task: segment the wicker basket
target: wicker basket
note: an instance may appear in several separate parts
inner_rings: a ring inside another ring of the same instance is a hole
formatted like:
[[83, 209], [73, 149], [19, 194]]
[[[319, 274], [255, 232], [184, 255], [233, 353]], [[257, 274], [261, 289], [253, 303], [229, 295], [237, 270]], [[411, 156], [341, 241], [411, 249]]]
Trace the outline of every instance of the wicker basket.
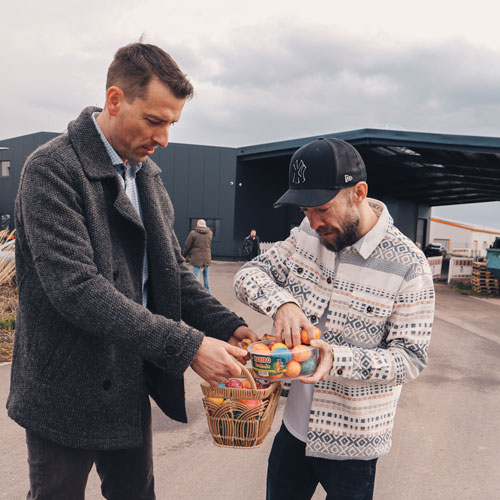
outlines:
[[[201, 387], [204, 395], [203, 402], [207, 417], [208, 426], [213, 438], [215, 445], [223, 447], [240, 448], [255, 448], [261, 445], [270, 429], [274, 418], [281, 391], [281, 386], [280, 382], [275, 382], [265, 389], [257, 389], [254, 378], [247, 368], [237, 362], [240, 366], [244, 375], [249, 381], [252, 387], [251, 389], [243, 389], [219, 387], [212, 387], [206, 382], [202, 382]], [[250, 409], [237, 399], [244, 400], [260, 400], [260, 405]], [[207, 398], [223, 398], [225, 402], [218, 404]]]

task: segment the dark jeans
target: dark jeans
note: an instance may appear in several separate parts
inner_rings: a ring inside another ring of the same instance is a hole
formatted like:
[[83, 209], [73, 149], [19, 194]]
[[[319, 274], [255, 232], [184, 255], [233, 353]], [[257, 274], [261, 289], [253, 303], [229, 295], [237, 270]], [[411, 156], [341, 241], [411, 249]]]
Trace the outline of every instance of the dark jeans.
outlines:
[[312, 498], [319, 482], [327, 493], [326, 500], [372, 500], [373, 494], [376, 466], [377, 459], [367, 460], [334, 460], [305, 457], [305, 443], [295, 438], [282, 423], [280, 430], [276, 436], [269, 456], [267, 478], [267, 500], [308, 500]]
[[76, 449], [62, 446], [41, 437], [27, 430], [26, 434], [27, 438], [30, 489], [26, 500], [84, 500], [88, 475], [94, 463], [101, 480], [102, 495], [108, 500], [155, 500], [153, 471], [152, 448], [151, 412], [148, 400], [143, 417], [143, 446], [139, 448], [121, 450], [101, 451]]

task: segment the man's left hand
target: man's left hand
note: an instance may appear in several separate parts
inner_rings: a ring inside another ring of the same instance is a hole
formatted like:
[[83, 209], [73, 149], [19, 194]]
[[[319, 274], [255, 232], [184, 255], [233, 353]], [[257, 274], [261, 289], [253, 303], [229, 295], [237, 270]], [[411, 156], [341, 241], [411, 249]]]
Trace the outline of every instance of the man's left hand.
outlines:
[[315, 371], [311, 376], [305, 377], [300, 377], [299, 380], [304, 383], [311, 384], [315, 384], [320, 381], [325, 379], [329, 375], [332, 368], [333, 362], [333, 354], [331, 346], [323, 340], [319, 339], [314, 339], [310, 341], [310, 345], [314, 347], [318, 347], [320, 350], [320, 361]]
[[[245, 326], [239, 326], [234, 332], [232, 336], [228, 339], [228, 343], [241, 348], [246, 349], [249, 344], [242, 341], [248, 339], [250, 343], [259, 341], [257, 334], [249, 328]], [[237, 359], [244, 365], [249, 358], [249, 354], [245, 358]]]

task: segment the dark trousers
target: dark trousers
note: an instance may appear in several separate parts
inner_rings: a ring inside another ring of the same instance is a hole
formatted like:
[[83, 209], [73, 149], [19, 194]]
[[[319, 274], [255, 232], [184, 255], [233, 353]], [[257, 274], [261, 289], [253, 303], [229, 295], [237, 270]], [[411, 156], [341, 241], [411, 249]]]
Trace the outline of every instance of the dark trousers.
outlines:
[[30, 489], [26, 500], [84, 500], [88, 476], [94, 463], [101, 480], [101, 489], [103, 497], [109, 500], [155, 500], [152, 452], [151, 408], [148, 401], [143, 410], [143, 446], [139, 448], [121, 450], [101, 451], [76, 449], [59, 445], [26, 430], [28, 453]]
[[283, 424], [275, 438], [268, 461], [267, 484], [267, 500], [308, 500], [312, 497], [319, 482], [327, 493], [326, 500], [372, 500], [377, 459], [367, 460], [334, 460], [306, 457], [305, 452], [305, 443], [295, 438]]

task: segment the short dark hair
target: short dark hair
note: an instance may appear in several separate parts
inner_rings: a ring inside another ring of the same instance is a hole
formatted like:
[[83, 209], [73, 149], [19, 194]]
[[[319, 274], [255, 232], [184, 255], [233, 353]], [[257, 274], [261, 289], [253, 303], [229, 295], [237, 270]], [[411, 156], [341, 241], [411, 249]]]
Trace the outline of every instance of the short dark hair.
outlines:
[[154, 76], [169, 88], [176, 98], [183, 99], [190, 99], [193, 95], [193, 86], [170, 55], [155, 45], [140, 43], [132, 43], [117, 50], [113, 60], [108, 69], [106, 85], [106, 90], [115, 85], [121, 88], [128, 102], [132, 102], [136, 97], [145, 98], [147, 86]]

